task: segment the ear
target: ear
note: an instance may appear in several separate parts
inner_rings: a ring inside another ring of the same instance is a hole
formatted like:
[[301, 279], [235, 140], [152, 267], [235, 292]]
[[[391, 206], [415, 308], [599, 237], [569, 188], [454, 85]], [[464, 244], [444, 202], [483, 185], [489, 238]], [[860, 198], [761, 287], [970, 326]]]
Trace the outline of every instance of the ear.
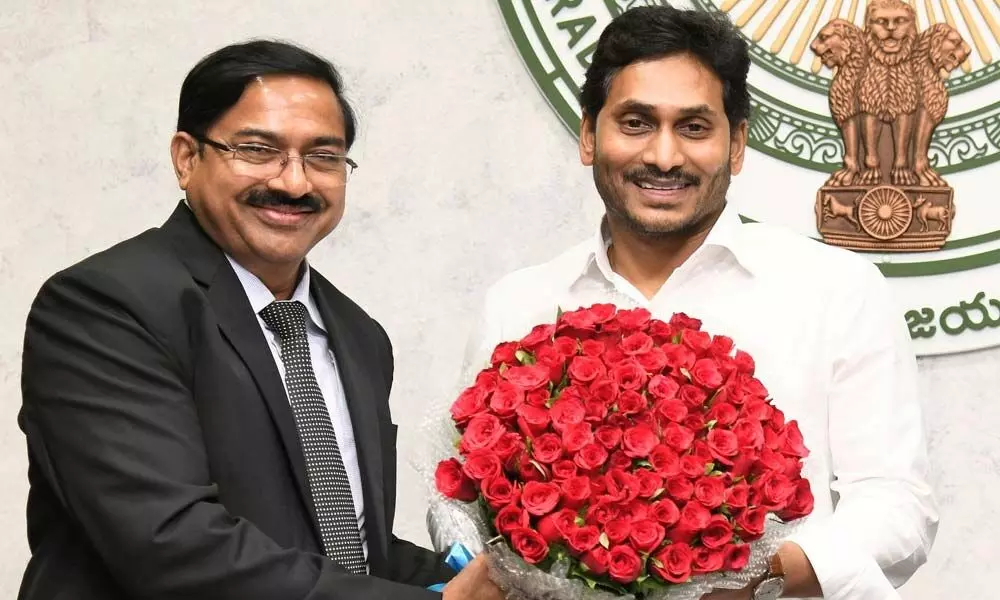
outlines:
[[579, 141], [579, 149], [581, 162], [586, 166], [592, 166], [594, 161], [596, 142], [596, 122], [588, 115], [584, 113], [581, 119]]
[[172, 162], [180, 189], [186, 190], [188, 186], [193, 172], [200, 158], [200, 144], [189, 134], [185, 132], [176, 132], [172, 139], [170, 149]]
[[731, 174], [735, 175], [740, 173], [742, 169], [748, 137], [748, 125], [747, 120], [743, 120], [731, 131], [729, 164]]

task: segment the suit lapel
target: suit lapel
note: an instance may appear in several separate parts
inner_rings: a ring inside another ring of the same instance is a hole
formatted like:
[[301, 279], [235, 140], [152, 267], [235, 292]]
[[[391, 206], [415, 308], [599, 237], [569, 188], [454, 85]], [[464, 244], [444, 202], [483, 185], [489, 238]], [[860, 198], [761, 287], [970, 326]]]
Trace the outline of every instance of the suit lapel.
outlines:
[[317, 544], [322, 547], [318, 532], [318, 522], [312, 502], [305, 467], [305, 462], [288, 399], [272, 354], [242, 285], [222, 252], [203, 232], [189, 209], [182, 202], [163, 227], [173, 240], [175, 248], [197, 281], [207, 287], [207, 294], [222, 333], [247, 367], [265, 402], [277, 430], [295, 480], [300, 497], [312, 521]]
[[346, 313], [337, 306], [343, 300], [333, 286], [323, 280], [313, 271], [311, 291], [328, 332], [329, 343], [334, 353], [354, 430], [365, 503], [365, 525], [370, 567], [373, 575], [379, 576], [387, 573], [388, 563], [388, 537], [383, 483], [383, 466], [379, 417], [369, 378], [378, 376], [379, 365], [361, 365], [362, 348], [355, 334], [355, 327], [341, 315]]

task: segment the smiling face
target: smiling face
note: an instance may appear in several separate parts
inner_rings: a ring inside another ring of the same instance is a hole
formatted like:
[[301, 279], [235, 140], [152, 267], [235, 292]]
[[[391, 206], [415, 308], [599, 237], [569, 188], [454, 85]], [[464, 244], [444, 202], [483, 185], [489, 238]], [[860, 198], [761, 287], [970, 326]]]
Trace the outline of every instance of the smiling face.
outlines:
[[297, 270], [309, 250], [338, 224], [344, 213], [345, 188], [343, 183], [310, 170], [298, 157], [307, 153], [346, 153], [344, 116], [334, 91], [322, 81], [302, 76], [265, 76], [249, 84], [238, 101], [204, 135], [208, 140], [228, 146], [247, 144], [290, 152], [292, 157], [283, 168], [270, 170], [234, 157], [233, 153], [200, 142], [187, 133], [178, 132], [173, 139], [171, 151], [178, 180], [200, 224], [219, 246], [241, 264], [259, 276], [262, 271]]
[[596, 186], [605, 204], [608, 218], [643, 238], [660, 238], [693, 235], [711, 224], [724, 207], [731, 174], [738, 174], [742, 167], [747, 132], [745, 121], [732, 130], [725, 113], [722, 82], [711, 70], [691, 55], [685, 53], [628, 65], [614, 77], [604, 105], [595, 119], [585, 114], [581, 127], [580, 150], [582, 163], [592, 167]]

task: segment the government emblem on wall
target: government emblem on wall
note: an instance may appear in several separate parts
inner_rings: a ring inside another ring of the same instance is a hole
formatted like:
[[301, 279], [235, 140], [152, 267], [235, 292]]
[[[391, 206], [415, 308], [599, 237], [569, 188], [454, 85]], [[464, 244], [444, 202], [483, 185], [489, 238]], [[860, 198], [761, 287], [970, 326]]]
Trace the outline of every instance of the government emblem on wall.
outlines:
[[[934, 355], [1000, 345], [1000, 203], [995, 200], [1000, 171], [1000, 2], [987, 0], [669, 0], [671, 5], [727, 15], [747, 39], [753, 64], [750, 73], [751, 111], [746, 162], [728, 192], [744, 219], [783, 226], [827, 244], [847, 248], [873, 262], [889, 280], [919, 355]], [[579, 90], [602, 29], [616, 16], [634, 7], [665, 4], [664, 0], [497, 0], [505, 25], [531, 77], [569, 132], [577, 136], [580, 121]]]

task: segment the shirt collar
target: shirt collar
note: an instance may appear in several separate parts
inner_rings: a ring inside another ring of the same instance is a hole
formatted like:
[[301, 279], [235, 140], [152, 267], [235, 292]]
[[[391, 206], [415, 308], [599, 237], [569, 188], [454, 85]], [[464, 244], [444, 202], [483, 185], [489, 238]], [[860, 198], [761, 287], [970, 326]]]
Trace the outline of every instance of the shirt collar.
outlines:
[[[249, 271], [230, 256], [226, 254], [228, 260], [243, 287], [254, 312], [259, 316], [259, 312], [276, 300], [275, 296], [259, 278]], [[302, 302], [306, 307], [312, 325], [325, 333], [322, 318], [310, 292], [311, 267], [304, 261], [302, 275], [290, 299]]]
[[[732, 202], [727, 202], [720, 216], [710, 231], [703, 243], [688, 261], [702, 252], [704, 248], [719, 248], [731, 255], [745, 269], [753, 275], [751, 251], [741, 240], [741, 230], [743, 222]], [[601, 219], [597, 232], [587, 252], [581, 270], [573, 274], [571, 284], [575, 283], [596, 267], [608, 281], [614, 281], [614, 273], [607, 255], [607, 251], [611, 243], [606, 214]]]

